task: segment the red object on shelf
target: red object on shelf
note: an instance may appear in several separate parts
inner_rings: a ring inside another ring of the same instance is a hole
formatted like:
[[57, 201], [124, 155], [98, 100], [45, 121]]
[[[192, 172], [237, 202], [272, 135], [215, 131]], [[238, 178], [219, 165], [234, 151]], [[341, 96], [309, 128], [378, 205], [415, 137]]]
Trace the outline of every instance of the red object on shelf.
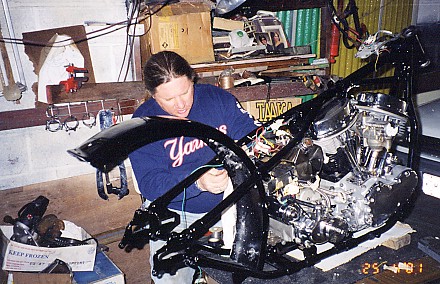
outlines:
[[76, 67], [72, 64], [69, 64], [66, 69], [66, 70], [69, 74], [69, 78], [67, 80], [61, 81], [60, 80], [60, 85], [63, 85], [66, 93], [72, 93], [77, 91], [82, 86], [83, 82], [87, 82], [88, 81], [88, 77], [84, 76], [85, 77], [77, 77], [76, 75], [80, 73], [85, 74], [83, 73], [88, 73], [88, 70], [85, 68]]

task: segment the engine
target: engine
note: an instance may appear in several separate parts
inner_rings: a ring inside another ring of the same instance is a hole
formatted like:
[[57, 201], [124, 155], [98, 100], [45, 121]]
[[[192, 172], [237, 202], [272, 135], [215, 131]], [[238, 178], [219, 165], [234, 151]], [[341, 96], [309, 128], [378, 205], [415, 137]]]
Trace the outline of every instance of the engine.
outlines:
[[[323, 106], [306, 137], [289, 153], [285, 159], [270, 171], [270, 177], [263, 183], [269, 200], [270, 229], [269, 243], [290, 242], [306, 247], [312, 244], [337, 243], [352, 234], [367, 228], [380, 226], [408, 200], [417, 184], [417, 173], [411, 169], [399, 164], [399, 160], [394, 154], [396, 142], [407, 139], [408, 133], [408, 120], [405, 103], [397, 98], [386, 94], [365, 92], [350, 98], [334, 98]], [[256, 137], [251, 154], [257, 162], [262, 162], [281, 149], [295, 136], [291, 134], [292, 122], [280, 120], [261, 130], [261, 134]]]

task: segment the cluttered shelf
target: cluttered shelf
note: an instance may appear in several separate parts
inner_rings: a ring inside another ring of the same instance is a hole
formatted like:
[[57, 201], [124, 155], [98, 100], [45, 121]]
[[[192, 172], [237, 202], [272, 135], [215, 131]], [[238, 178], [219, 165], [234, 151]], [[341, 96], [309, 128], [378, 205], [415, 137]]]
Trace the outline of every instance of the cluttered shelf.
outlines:
[[[241, 60], [233, 60], [221, 62], [194, 64], [191, 65], [195, 70], [200, 78], [200, 82], [205, 83], [218, 84], [218, 77], [224, 70], [231, 69], [235, 73], [242, 73], [246, 71], [259, 76], [263, 75], [270, 78], [276, 79], [281, 77], [275, 75], [278, 71], [291, 72], [296, 70], [302, 74], [325, 74], [327, 65], [318, 64], [316, 65], [304, 65], [312, 55], [299, 55], [297, 56], [285, 56], [265, 57]], [[143, 82], [139, 81], [133, 82], [107, 83], [89, 83], [85, 84], [75, 92], [66, 92], [61, 85], [48, 85], [46, 89], [48, 104], [54, 104], [69, 103], [113, 99], [123, 100], [128, 99], [142, 100], [145, 96], [145, 90]], [[271, 97], [283, 97], [303, 95], [309, 94], [312, 91], [299, 81], [295, 81], [288, 77], [282, 77], [285, 79], [271, 85]], [[251, 99], [267, 99], [269, 87], [265, 84], [252, 86], [231, 88], [227, 90], [235, 95], [239, 101], [245, 101]]]
[[[57, 112], [57, 116], [62, 120], [72, 115], [81, 118], [91, 112], [97, 112], [104, 108], [116, 110], [119, 115], [132, 114], [138, 105], [145, 97], [145, 89], [143, 81], [135, 81], [131, 82], [93, 83], [87, 82], [74, 92], [66, 91], [63, 85], [46, 85], [47, 103], [37, 102], [35, 109], [29, 109], [16, 111], [0, 112], [0, 131], [4, 130], [36, 126], [46, 126], [49, 117], [48, 110]], [[307, 62], [312, 55], [296, 55], [292, 56], [268, 56], [245, 59], [231, 60], [220, 62], [203, 63], [190, 65], [196, 70], [200, 78], [199, 83], [219, 84], [218, 79], [219, 74], [229, 67], [236, 72], [251, 72], [260, 78], [265, 77], [264, 82], [258, 81], [257, 85], [245, 83], [228, 89], [241, 102], [257, 100], [265, 100], [269, 98], [286, 98], [313, 94], [317, 93], [309, 88], [302, 80], [296, 80], [289, 76], [297, 72], [301, 72], [295, 75], [308, 74], [324, 74], [327, 70], [325, 64], [311, 65]], [[21, 120], [13, 119], [20, 116]], [[289, 73], [286, 77], [284, 73]]]
[[[122, 101], [126, 100], [139, 101], [145, 97], [145, 91], [143, 82], [126, 82], [117, 84], [111, 83], [89, 84], [85, 85], [75, 93], [67, 93], [57, 85], [48, 86], [48, 94], [50, 92], [51, 104], [60, 104], [88, 102], [107, 100], [117, 100]], [[301, 81], [281, 81], [268, 84], [262, 84], [250, 86], [234, 87], [227, 90], [241, 102], [252, 100], [258, 100], [270, 98], [279, 98], [299, 96], [312, 94], [315, 93]], [[210, 83], [209, 80], [201, 80], [201, 83]], [[130, 114], [131, 109], [121, 114]]]
[[[141, 101], [145, 96], [145, 91], [142, 82], [129, 82], [125, 83], [118, 83], [114, 89], [115, 84], [111, 83], [91, 84], [86, 85], [79, 91], [74, 94], [64, 92], [55, 85], [51, 86], [52, 99], [52, 104], [60, 104], [88, 102], [106, 100], [126, 100]], [[264, 84], [249, 86], [236, 87], [228, 89], [240, 102], [271, 98], [280, 98], [307, 95], [315, 92], [305, 86], [303, 82], [297, 81], [291, 81], [289, 82], [277, 82], [270, 84]], [[110, 87], [112, 87], [111, 92], [111, 97], [108, 96]], [[131, 114], [128, 110], [121, 114]], [[126, 88], [132, 90], [128, 93]]]
[[[248, 82], [241, 85], [240, 80], [235, 81], [234, 88], [227, 88], [241, 102], [271, 98], [281, 98], [308, 95], [316, 92], [305, 84], [305, 77], [329, 75], [329, 63], [313, 65], [313, 60], [326, 59], [328, 47], [326, 31], [327, 14], [322, 3], [310, 6], [297, 6], [290, 3], [278, 8], [282, 10], [301, 8], [306, 9], [311, 16], [313, 6], [317, 23], [322, 22], [314, 34], [315, 38], [303, 43], [302, 46], [293, 45], [293, 34], [285, 34], [283, 25], [274, 13], [261, 15], [249, 21], [220, 21], [221, 24], [214, 22], [211, 31], [206, 23], [211, 21], [210, 10], [201, 4], [177, 3], [168, 6], [151, 16], [151, 20], [144, 23], [145, 29], [151, 31], [141, 38], [140, 55], [143, 62], [149, 56], [144, 50], [154, 53], [162, 50], [164, 46], [183, 55], [191, 64], [201, 79], [213, 84], [219, 84], [219, 77], [226, 69], [240, 76], [246, 72], [250, 72], [265, 81], [257, 80], [258, 86]], [[0, 130], [28, 127], [46, 124], [49, 115], [46, 111], [54, 104], [57, 111], [61, 111], [60, 118], [68, 117], [73, 113], [79, 117], [88, 113], [106, 107], [116, 110], [121, 114], [131, 114], [139, 103], [145, 96], [145, 90], [142, 81], [97, 83], [92, 79], [73, 91], [62, 85], [46, 85], [47, 102], [38, 97], [35, 109], [0, 112]], [[229, 51], [225, 53], [231, 57], [224, 58], [226, 54], [214, 44], [222, 36], [216, 37], [215, 30], [226, 28], [221, 34], [230, 33], [238, 25], [242, 27], [248, 42], [241, 42], [239, 47], [230, 48], [233, 41], [229, 40]], [[263, 34], [268, 40], [272, 33], [280, 33], [285, 47], [284, 52], [272, 51], [259, 40]], [[173, 38], [163, 38], [156, 32], [171, 25], [168, 21], [181, 28], [184, 34], [174, 34]], [[93, 79], [93, 69], [89, 69], [89, 77]], [[194, 42], [198, 43], [196, 52]], [[138, 66], [136, 72], [142, 73]], [[248, 48], [252, 54], [248, 56]], [[12, 119], [20, 116], [20, 120]], [[318, 29], [322, 30], [318, 36]], [[62, 104], [68, 104], [67, 108]]]
[[[282, 97], [302, 95], [306, 95], [311, 92], [310, 88], [304, 87], [303, 80], [305, 76], [329, 76], [329, 65], [326, 54], [327, 45], [322, 43], [321, 39], [326, 37], [324, 33], [319, 36], [319, 30], [326, 27], [319, 25], [319, 19], [324, 23], [325, 13], [320, 14], [322, 3], [313, 8], [298, 10], [297, 13], [303, 12], [310, 16], [314, 16], [315, 29], [310, 31], [309, 37], [293, 44], [294, 39], [291, 33], [285, 33], [285, 25], [274, 12], [266, 12], [245, 20], [220, 19], [214, 16], [212, 26], [204, 24], [211, 21], [210, 8], [202, 3], [187, 3], [182, 2], [168, 5], [159, 10], [154, 12], [149, 20], [144, 22], [145, 30], [150, 31], [141, 38], [140, 54], [144, 61], [152, 54], [165, 50], [172, 50], [185, 57], [201, 78], [205, 79], [209, 78], [214, 83], [218, 83], [218, 78], [226, 71], [240, 75], [244, 72], [250, 72], [260, 78], [264, 78], [264, 82], [273, 81], [282, 81], [291, 91], [290, 93], [273, 91], [271, 95]], [[145, 92], [142, 82], [135, 81], [131, 82], [98, 83], [92, 82], [85, 83], [72, 91], [61, 85], [46, 85], [47, 104], [73, 103], [112, 99], [121, 100], [133, 99], [140, 100], [144, 98]], [[256, 86], [249, 89], [231, 89], [232, 93], [237, 95], [238, 100], [242, 101], [249, 97], [253, 99], [265, 99], [268, 95], [268, 86]], [[219, 38], [226, 38], [227, 52], [215, 45]], [[278, 48], [275, 39], [270, 38], [273, 34], [279, 35], [281, 43]], [[261, 40], [264, 35], [272, 47], [265, 45]], [[291, 9], [295, 8], [290, 4], [282, 8]], [[183, 33], [173, 33], [174, 28]], [[158, 34], [163, 29], [170, 29], [165, 32]], [[240, 85], [239, 81], [232, 86]]]

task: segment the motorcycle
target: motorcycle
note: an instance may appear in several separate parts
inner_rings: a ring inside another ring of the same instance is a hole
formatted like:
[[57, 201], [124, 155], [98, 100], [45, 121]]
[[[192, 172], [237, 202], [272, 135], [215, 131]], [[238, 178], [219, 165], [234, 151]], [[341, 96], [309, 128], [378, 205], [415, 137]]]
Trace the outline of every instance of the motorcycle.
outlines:
[[[212, 127], [196, 122], [158, 117], [145, 117], [128, 120], [104, 130], [68, 152], [79, 159], [88, 162], [102, 172], [108, 172], [127, 158], [129, 153], [145, 145], [163, 139], [183, 136], [199, 138], [217, 154], [209, 164], [220, 163], [227, 171], [235, 189], [212, 210], [181, 232], [172, 231], [180, 222], [179, 215], [167, 209], [168, 204], [207, 171], [207, 167], [199, 168], [148, 206], [137, 209], [132, 220], [127, 226], [119, 247], [123, 249], [143, 248], [150, 240], [165, 240], [166, 244], [154, 255], [153, 273], [159, 277], [166, 273], [173, 274], [182, 267], [209, 267], [233, 273], [234, 282], [241, 282], [249, 276], [266, 279], [292, 274], [329, 256], [356, 246], [362, 242], [380, 235], [401, 219], [414, 197], [419, 181], [417, 172], [419, 151], [417, 142], [419, 129], [413, 99], [414, 73], [427, 64], [415, 27], [409, 27], [376, 46], [373, 60], [350, 75], [330, 85], [318, 96], [291, 109], [248, 134], [237, 142]], [[218, 246], [207, 241], [206, 234], [220, 219], [222, 212], [234, 205], [236, 209], [235, 234], [232, 247]], [[396, 155], [396, 145], [408, 145], [408, 154], [403, 158]], [[294, 259], [286, 254], [294, 250], [301, 250], [305, 256], [303, 260]], [[394, 75], [387, 77], [378, 76], [390, 68], [394, 68]], [[330, 244], [330, 248], [318, 253], [317, 245]], [[389, 93], [373, 91], [383, 90], [385, 85]]]

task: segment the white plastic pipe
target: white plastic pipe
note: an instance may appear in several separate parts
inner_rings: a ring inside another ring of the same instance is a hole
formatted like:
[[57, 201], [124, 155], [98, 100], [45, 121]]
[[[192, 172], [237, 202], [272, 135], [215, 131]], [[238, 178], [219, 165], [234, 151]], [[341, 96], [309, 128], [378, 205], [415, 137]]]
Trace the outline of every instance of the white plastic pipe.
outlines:
[[[18, 74], [19, 78], [19, 82], [24, 86], [26, 86], [26, 82], [22, 64], [21, 61], [18, 48], [16, 43], [14, 41], [12, 44], [11, 42], [13, 54]], [[2, 0], [3, 8], [6, 20], [6, 22], [9, 34], [12, 39], [15, 39], [15, 35], [13, 27], [9, 8], [7, 0]]]

